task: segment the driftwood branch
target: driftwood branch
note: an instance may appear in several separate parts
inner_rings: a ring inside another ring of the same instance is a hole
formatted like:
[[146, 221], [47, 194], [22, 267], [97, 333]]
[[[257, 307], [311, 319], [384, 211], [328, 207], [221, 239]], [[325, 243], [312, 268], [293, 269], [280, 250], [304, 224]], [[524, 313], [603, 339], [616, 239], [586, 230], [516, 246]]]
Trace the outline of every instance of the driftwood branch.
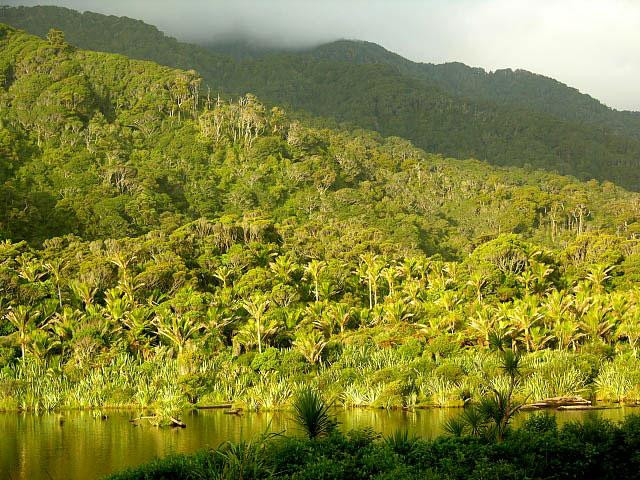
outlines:
[[[159, 420], [162, 418], [156, 415], [151, 416], [142, 416], [129, 420], [130, 423], [138, 424], [137, 423], [142, 420], [149, 420], [152, 424], [155, 419], [156, 425], [160, 424]], [[170, 422], [167, 426], [173, 427], [186, 428], [186, 424], [178, 419], [171, 417], [167, 417]]]

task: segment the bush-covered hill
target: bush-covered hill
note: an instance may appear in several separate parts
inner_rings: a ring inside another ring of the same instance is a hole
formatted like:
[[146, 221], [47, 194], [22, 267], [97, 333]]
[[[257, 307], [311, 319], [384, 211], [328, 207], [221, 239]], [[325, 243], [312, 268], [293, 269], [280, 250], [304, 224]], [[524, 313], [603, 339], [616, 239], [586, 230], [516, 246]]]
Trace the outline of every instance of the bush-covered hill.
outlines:
[[359, 41], [341, 40], [314, 48], [309, 52], [313, 57], [362, 64], [381, 64], [393, 66], [399, 71], [414, 78], [433, 82], [452, 95], [470, 99], [479, 99], [507, 106], [516, 106], [542, 113], [550, 114], [565, 121], [604, 126], [615, 132], [640, 139], [640, 112], [618, 111], [610, 108], [593, 98], [554, 79], [523, 70], [504, 69], [488, 72], [481, 68], [474, 68], [458, 62], [441, 64], [415, 63], [389, 51], [374, 43]]
[[636, 355], [640, 338], [640, 244], [639, 237], [640, 197], [608, 182], [586, 181], [523, 168], [499, 168], [474, 160], [455, 160], [424, 152], [407, 141], [370, 132], [322, 129], [288, 119], [281, 108], [266, 108], [251, 94], [229, 103], [201, 93], [199, 74], [110, 54], [79, 50], [67, 43], [61, 31], [49, 31], [46, 41], [1, 24], [0, 37], [0, 409], [48, 411], [63, 408], [134, 407], [152, 411], [159, 423], [199, 404], [236, 402], [249, 410], [285, 408], [300, 384], [311, 384], [345, 406], [401, 407], [462, 405], [505, 383], [494, 340], [521, 354], [527, 366], [512, 393], [520, 400], [586, 393], [604, 401], [640, 402], [640, 361]]
[[228, 46], [205, 48], [181, 43], [165, 36], [155, 28], [134, 20], [52, 7], [0, 8], [0, 20], [42, 36], [52, 27], [64, 29], [70, 42], [82, 48], [109, 51], [176, 67], [197, 70], [214, 92], [237, 97], [250, 91], [270, 105], [278, 104], [377, 131], [386, 136], [400, 136], [429, 151], [460, 158], [472, 157], [499, 165], [531, 166], [587, 179], [609, 180], [631, 189], [640, 189], [640, 144], [637, 114], [612, 111], [598, 102], [552, 80], [524, 72], [502, 71], [490, 74], [458, 64], [430, 65], [410, 62], [375, 45], [362, 42], [338, 42], [304, 52], [262, 52], [256, 56]]
[[450, 257], [460, 256], [477, 240], [512, 231], [542, 242], [564, 241], [590, 230], [603, 229], [628, 236], [636, 234], [639, 211], [639, 198], [609, 183], [585, 183], [539, 171], [495, 168], [477, 161], [450, 160], [423, 152], [397, 137], [383, 138], [371, 132], [316, 129], [288, 120], [280, 108], [267, 109], [251, 95], [230, 104], [200, 95], [201, 78], [194, 72], [180, 71], [120, 56], [74, 49], [54, 30], [46, 41], [3, 26], [0, 35], [0, 86], [2, 167], [0, 171], [0, 194], [5, 206], [0, 213], [0, 234], [7, 238], [38, 242], [50, 237], [72, 233], [88, 239], [138, 235], [156, 228], [171, 228], [201, 217], [241, 215], [253, 210], [311, 235], [342, 233], [354, 242], [373, 241]]

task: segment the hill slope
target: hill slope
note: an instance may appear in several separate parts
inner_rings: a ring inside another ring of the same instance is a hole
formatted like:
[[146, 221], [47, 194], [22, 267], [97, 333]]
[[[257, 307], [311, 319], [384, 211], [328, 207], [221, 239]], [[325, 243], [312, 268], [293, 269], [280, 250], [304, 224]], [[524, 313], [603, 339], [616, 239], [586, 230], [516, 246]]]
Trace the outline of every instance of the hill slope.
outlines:
[[460, 97], [494, 102], [500, 105], [516, 106], [555, 116], [566, 121], [605, 126], [617, 133], [640, 138], [640, 112], [617, 111], [608, 107], [592, 97], [553, 79], [524, 70], [501, 69], [494, 72], [488, 72], [481, 68], [474, 68], [458, 62], [439, 64], [412, 62], [371, 42], [341, 40], [318, 47], [307, 52], [316, 58], [362, 64], [380, 64], [392, 66], [402, 73], [417, 79], [422, 79], [436, 84], [451, 94]]
[[281, 108], [267, 109], [251, 94], [231, 103], [200, 96], [199, 74], [110, 54], [79, 50], [68, 44], [59, 30], [50, 32], [46, 41], [0, 23], [0, 410], [55, 411], [62, 408], [103, 409], [112, 407], [141, 409], [154, 425], [172, 424], [189, 408], [234, 403], [249, 411], [287, 408], [300, 385], [312, 385], [346, 407], [411, 408], [422, 405], [455, 406], [481, 401], [504, 382], [506, 369], [522, 352], [523, 372], [513, 396], [519, 403], [593, 391], [602, 402], [638, 403], [640, 319], [640, 197], [608, 182], [583, 182], [545, 172], [513, 167], [500, 168], [475, 160], [453, 160], [419, 150], [408, 141], [371, 132], [321, 129], [288, 119]]
[[371, 132], [316, 129], [288, 120], [281, 109], [268, 110], [250, 95], [235, 103], [213, 102], [199, 95], [199, 75], [115, 55], [78, 50], [66, 43], [59, 33], [52, 33], [47, 42], [5, 26], [0, 31], [0, 153], [0, 194], [5, 206], [0, 213], [0, 236], [39, 242], [53, 236], [73, 234], [92, 239], [137, 235], [159, 228], [171, 229], [200, 217], [232, 216], [269, 219], [292, 230], [291, 241], [306, 249], [357, 251], [373, 241], [379, 248], [420, 250], [455, 258], [472, 247], [475, 241], [509, 231], [545, 242], [559, 242], [596, 228], [633, 235], [639, 216], [638, 197], [610, 184], [586, 183], [537, 171], [495, 168], [479, 162], [449, 160], [425, 153], [397, 137], [384, 138]]
[[590, 98], [549, 79], [522, 72], [503, 71], [489, 74], [457, 64], [436, 66], [412, 63], [377, 46], [360, 42], [338, 42], [305, 52], [265, 52], [259, 55], [230, 54], [233, 50], [227, 46], [218, 50], [185, 44], [165, 36], [155, 28], [134, 20], [50, 7], [0, 9], [0, 20], [43, 36], [51, 26], [64, 30], [70, 43], [86, 48], [122, 53], [134, 58], [147, 59], [174, 67], [196, 69], [215, 93], [236, 97], [247, 92], [255, 93], [269, 105], [280, 104], [390, 135], [408, 138], [427, 150], [461, 158], [473, 157], [500, 165], [531, 166], [587, 179], [610, 180], [631, 189], [640, 189], [640, 143], [637, 126], [638, 114], [613, 111]]

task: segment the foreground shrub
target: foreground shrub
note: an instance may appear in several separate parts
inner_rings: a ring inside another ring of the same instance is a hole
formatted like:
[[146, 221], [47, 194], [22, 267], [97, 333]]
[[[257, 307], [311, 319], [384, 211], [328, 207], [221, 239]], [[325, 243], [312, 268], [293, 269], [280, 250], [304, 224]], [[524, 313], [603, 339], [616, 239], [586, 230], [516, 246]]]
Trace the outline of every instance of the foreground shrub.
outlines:
[[300, 390], [293, 403], [294, 418], [298, 424], [312, 440], [320, 436], [325, 436], [331, 432], [336, 424], [329, 414], [330, 405], [325, 402], [317, 391], [310, 387], [305, 387]]
[[533, 416], [520, 428], [509, 431], [501, 443], [486, 438], [463, 435], [458, 437], [445, 436], [428, 441], [413, 438], [403, 431], [383, 439], [372, 430], [356, 430], [345, 435], [336, 430], [323, 437], [312, 439], [284, 437], [263, 437], [262, 441], [226, 444], [216, 452], [201, 452], [194, 455], [169, 457], [132, 470], [111, 476], [109, 480], [194, 479], [312, 479], [334, 480], [351, 479], [363, 480], [370, 479], [445, 479], [456, 480], [497, 478], [504, 479], [536, 479], [540, 480], [587, 479], [612, 480], [622, 478], [637, 478], [640, 470], [640, 416], [630, 416], [619, 425], [593, 416], [583, 423], [571, 423], [559, 428], [551, 416]]

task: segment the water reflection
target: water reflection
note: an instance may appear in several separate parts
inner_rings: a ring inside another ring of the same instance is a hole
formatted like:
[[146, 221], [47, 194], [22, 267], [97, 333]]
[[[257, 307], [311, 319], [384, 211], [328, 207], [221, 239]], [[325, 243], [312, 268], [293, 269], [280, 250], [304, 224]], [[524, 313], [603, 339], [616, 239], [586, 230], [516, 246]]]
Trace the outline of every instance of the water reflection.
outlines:
[[[159, 429], [146, 424], [135, 426], [129, 422], [136, 412], [110, 412], [107, 420], [94, 419], [90, 412], [67, 412], [62, 415], [0, 414], [1, 447], [0, 452], [0, 479], [23, 480], [67, 480], [99, 478], [105, 474], [173, 453], [185, 453], [208, 447], [215, 447], [225, 441], [253, 437], [267, 431], [295, 433], [297, 428], [287, 412], [249, 414], [238, 416], [225, 415], [221, 410], [195, 411], [184, 417], [187, 429]], [[444, 420], [461, 412], [456, 409], [434, 409], [411, 412], [370, 410], [339, 410], [335, 412], [342, 430], [368, 427], [387, 435], [400, 427], [422, 437], [432, 437], [440, 433]], [[584, 412], [557, 412], [559, 423], [584, 418]], [[622, 419], [631, 409], [603, 410], [601, 416], [615, 420]]]

